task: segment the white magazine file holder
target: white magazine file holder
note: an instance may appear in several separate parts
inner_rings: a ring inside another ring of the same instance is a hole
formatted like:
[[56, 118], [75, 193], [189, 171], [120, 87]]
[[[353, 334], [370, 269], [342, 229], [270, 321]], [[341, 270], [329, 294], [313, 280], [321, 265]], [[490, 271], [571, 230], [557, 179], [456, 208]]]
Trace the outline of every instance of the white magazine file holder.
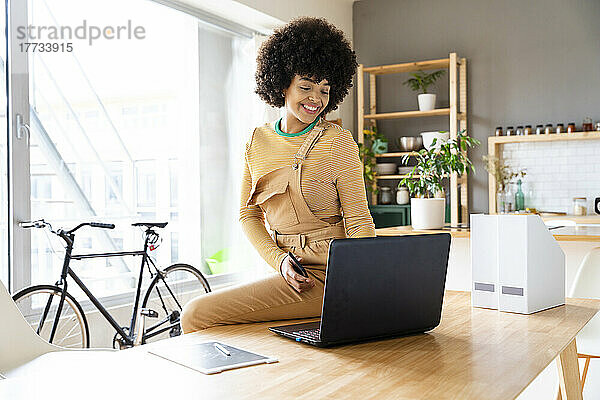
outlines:
[[564, 253], [540, 217], [536, 215], [494, 215], [472, 214], [471, 219], [471, 245], [472, 289], [471, 298], [473, 307], [491, 308], [501, 311], [528, 314], [565, 304], [565, 257]]

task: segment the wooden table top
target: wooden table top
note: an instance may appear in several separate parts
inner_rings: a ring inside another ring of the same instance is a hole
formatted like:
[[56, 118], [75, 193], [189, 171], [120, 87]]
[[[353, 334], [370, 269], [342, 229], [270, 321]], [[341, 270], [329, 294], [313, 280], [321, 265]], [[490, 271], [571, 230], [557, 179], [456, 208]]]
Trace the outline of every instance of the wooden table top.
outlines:
[[[527, 316], [470, 307], [470, 292], [446, 291], [441, 325], [429, 333], [399, 338], [321, 349], [293, 341], [268, 332], [267, 327], [279, 324], [275, 322], [218, 327], [116, 353], [96, 354], [92, 364], [84, 352], [51, 353], [41, 357], [17, 376], [0, 382], [0, 398], [52, 398], [53, 392], [64, 399], [79, 398], [84, 392], [87, 398], [105, 398], [110, 395], [158, 396], [164, 394], [206, 399], [226, 399], [286, 398], [314, 400], [320, 398], [351, 399], [380, 399], [387, 398], [410, 399], [511, 399], [516, 397], [568, 344], [600, 307], [599, 300], [569, 299], [566, 305]], [[277, 358], [280, 362], [227, 371], [214, 375], [205, 375], [149, 354], [147, 350], [214, 340]], [[61, 368], [60, 353], [71, 353], [68, 368]], [[68, 377], [67, 385], [53, 385], [60, 377]]]
[[[599, 242], [600, 242], [600, 225], [596, 226], [577, 226], [567, 226], [560, 228], [550, 230], [557, 241]], [[470, 238], [470, 228], [451, 228], [447, 227], [437, 230], [415, 230], [410, 226], [398, 226], [396, 227], [380, 228], [376, 229], [376, 236], [383, 236], [415, 235], [422, 234], [450, 233], [453, 238]]]

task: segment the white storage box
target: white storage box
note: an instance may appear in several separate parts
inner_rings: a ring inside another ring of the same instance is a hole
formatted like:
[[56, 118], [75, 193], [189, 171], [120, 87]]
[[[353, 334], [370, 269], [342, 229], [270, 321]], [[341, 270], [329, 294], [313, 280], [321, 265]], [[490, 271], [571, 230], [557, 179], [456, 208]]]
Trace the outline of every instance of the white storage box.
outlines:
[[565, 255], [539, 216], [535, 215], [473, 215], [471, 217], [472, 304], [476, 307], [497, 309], [501, 311], [529, 314], [564, 304], [565, 300]]

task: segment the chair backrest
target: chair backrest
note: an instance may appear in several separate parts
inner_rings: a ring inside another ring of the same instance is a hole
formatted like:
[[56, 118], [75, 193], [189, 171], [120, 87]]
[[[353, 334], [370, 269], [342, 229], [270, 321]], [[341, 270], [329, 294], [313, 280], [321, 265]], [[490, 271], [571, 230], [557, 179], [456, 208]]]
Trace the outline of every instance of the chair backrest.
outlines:
[[17, 367], [43, 354], [53, 351], [65, 350], [62, 348], [51, 344], [42, 339], [31, 327], [27, 322], [12, 299], [10, 295], [2, 282], [0, 280], [0, 315], [2, 319], [2, 327], [0, 330], [0, 374], [5, 374]]
[[600, 299], [600, 247], [596, 247], [591, 250], [584, 258], [578, 270], [573, 284], [568, 297], [587, 298], [593, 298]]

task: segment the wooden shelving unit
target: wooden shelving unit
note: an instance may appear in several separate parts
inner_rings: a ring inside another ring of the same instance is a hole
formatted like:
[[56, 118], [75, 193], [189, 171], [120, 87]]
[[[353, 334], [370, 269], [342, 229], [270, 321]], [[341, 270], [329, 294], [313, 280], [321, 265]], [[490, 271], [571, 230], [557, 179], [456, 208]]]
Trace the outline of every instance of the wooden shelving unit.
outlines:
[[387, 153], [379, 154], [375, 155], [376, 158], [399, 157], [402, 157], [406, 155], [408, 155], [413, 156], [419, 153], [416, 152], [391, 152]]
[[[459, 58], [456, 53], [450, 53], [448, 58], [415, 62], [366, 67], [359, 63], [357, 79], [358, 127], [358, 142], [364, 145], [364, 137], [363, 130], [366, 119], [373, 124], [378, 120], [410, 118], [420, 118], [434, 116], [449, 116], [450, 139], [456, 139], [459, 130], [467, 129], [467, 92], [466, 88], [467, 80], [467, 58]], [[377, 113], [376, 100], [377, 75], [401, 73], [433, 69], [448, 69], [449, 89], [449, 107], [430, 111], [405, 111], [382, 113]], [[468, 220], [468, 195], [467, 176], [459, 177], [454, 173], [450, 178], [451, 225], [456, 226], [459, 222], [459, 214], [463, 222]], [[369, 74], [369, 111], [365, 114], [364, 97], [364, 73]], [[414, 153], [395, 152], [378, 155], [376, 157], [401, 157], [407, 154], [414, 155]], [[377, 179], [402, 179], [407, 175], [384, 175], [376, 178], [375, 186]], [[377, 205], [377, 196], [373, 195], [372, 204]], [[458, 189], [459, 183], [461, 187], [460, 194]], [[460, 197], [460, 210], [458, 206]]]
[[[596, 131], [591, 131], [587, 132], [580, 132], [553, 134], [518, 136], [493, 136], [488, 138], [488, 156], [497, 157], [500, 152], [500, 146], [509, 143], [530, 143], [541, 142], [564, 141], [593, 140], [600, 139], [600, 132]], [[488, 194], [489, 202], [489, 213], [497, 213], [496, 178], [491, 174], [489, 174]]]
[[[379, 180], [388, 179], [402, 179], [409, 176], [407, 175], [381, 175], [377, 177]], [[418, 179], [419, 175], [418, 175], [413, 176]]]

